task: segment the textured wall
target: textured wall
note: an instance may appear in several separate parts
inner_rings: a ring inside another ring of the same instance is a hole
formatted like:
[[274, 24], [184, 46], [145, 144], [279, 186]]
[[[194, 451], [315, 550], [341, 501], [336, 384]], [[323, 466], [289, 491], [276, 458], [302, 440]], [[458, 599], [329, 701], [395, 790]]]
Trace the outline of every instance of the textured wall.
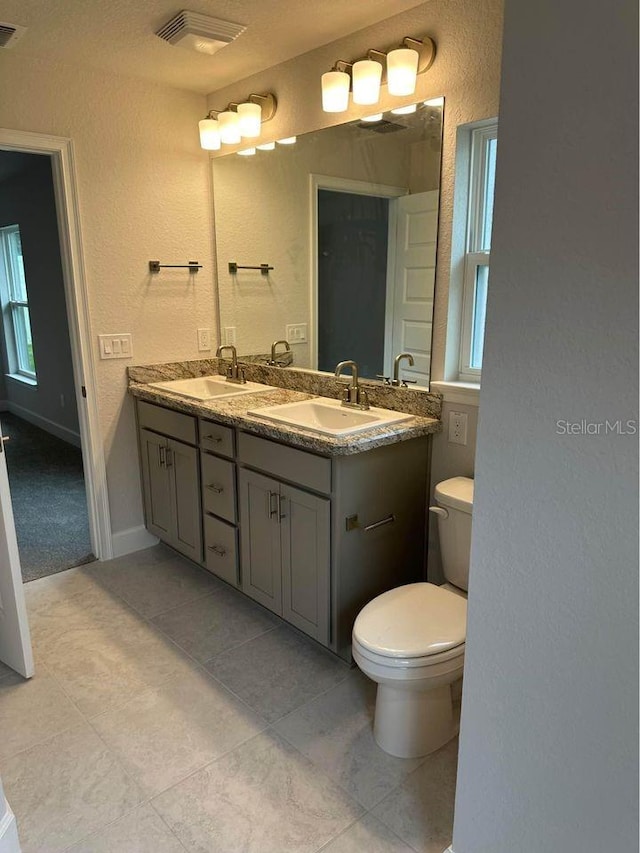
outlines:
[[[17, 224], [20, 228], [38, 384], [34, 387], [11, 379], [6, 379], [6, 400], [79, 436], [78, 415], [76, 404], [63, 279], [62, 273], [50, 158], [32, 154], [24, 169], [4, 182], [0, 188], [0, 227]], [[36, 421], [45, 429], [46, 424]]]
[[[98, 333], [132, 332], [134, 361], [140, 363], [197, 357], [197, 327], [215, 328], [211, 215], [208, 162], [197, 141], [197, 122], [205, 110], [205, 97], [125, 78], [104, 75], [84, 69], [25, 60], [17, 49], [0, 53], [0, 71], [4, 94], [0, 102], [0, 127], [72, 137], [75, 149], [81, 222], [95, 353]], [[132, 405], [126, 394], [125, 360], [97, 361], [98, 397], [114, 533], [143, 523]], [[205, 267], [192, 281], [182, 272], [166, 272], [152, 279], [148, 273], [148, 259], [178, 263], [197, 258]]]
[[[458, 853], [594, 853], [638, 850], [638, 668], [637, 435], [606, 432], [605, 422], [638, 418], [638, 98], [630, 96], [630, 79], [637, 86], [637, 5], [619, 1], [608, 7], [606, 27], [598, 3], [507, 0], [498, 164], [486, 346], [478, 440], [464, 696], [453, 849]], [[576, 424], [576, 435], [564, 434], [560, 419]], [[604, 425], [591, 434], [581, 422]], [[597, 43], [599, 60], [594, 64], [593, 45]]]
[[[435, 39], [438, 50], [435, 62], [430, 70], [418, 78], [417, 96], [406, 101], [445, 95], [445, 112], [436, 298], [434, 319], [433, 378], [443, 378], [448, 298], [456, 128], [459, 124], [496, 116], [498, 112], [502, 22], [502, 0], [432, 0], [427, 3], [249, 78], [210, 95], [208, 107], [221, 109], [230, 101], [244, 97], [251, 92], [273, 91], [279, 99], [278, 112], [273, 120], [264, 126], [264, 139], [275, 139], [302, 133], [360, 117], [363, 108], [336, 115], [321, 112], [320, 77], [338, 58], [350, 61], [362, 57], [369, 48], [386, 49], [395, 46], [402, 37], [428, 35]], [[382, 109], [396, 105], [383, 90]]]

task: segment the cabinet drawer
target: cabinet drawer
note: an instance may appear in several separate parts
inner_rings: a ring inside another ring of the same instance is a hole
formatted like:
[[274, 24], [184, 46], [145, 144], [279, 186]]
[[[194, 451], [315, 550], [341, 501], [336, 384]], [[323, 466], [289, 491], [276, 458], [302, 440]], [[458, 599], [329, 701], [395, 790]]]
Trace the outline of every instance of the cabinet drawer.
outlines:
[[234, 524], [236, 520], [235, 464], [231, 462], [208, 453], [202, 452], [201, 458], [203, 506], [204, 511], [223, 518]]
[[210, 451], [233, 459], [234, 453], [233, 429], [214, 422], [200, 418], [199, 423], [200, 445], [202, 449]]
[[139, 426], [191, 444], [196, 444], [196, 419], [192, 416], [142, 401], [138, 401], [138, 414]]
[[211, 516], [205, 514], [204, 519], [205, 553], [205, 565], [208, 570], [233, 586], [238, 587], [237, 552], [237, 531], [235, 527]]
[[331, 463], [330, 459], [252, 435], [240, 432], [238, 439], [238, 457], [243, 463], [281, 478], [307, 487], [316, 491], [328, 494], [331, 490]]

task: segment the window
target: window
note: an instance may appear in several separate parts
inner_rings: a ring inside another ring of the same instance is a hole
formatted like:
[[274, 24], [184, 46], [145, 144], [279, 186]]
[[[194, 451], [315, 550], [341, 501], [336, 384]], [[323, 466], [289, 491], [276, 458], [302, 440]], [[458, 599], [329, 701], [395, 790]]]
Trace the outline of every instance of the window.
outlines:
[[479, 382], [481, 373], [483, 352], [486, 306], [489, 276], [491, 239], [497, 147], [497, 124], [486, 125], [472, 129], [468, 199], [468, 210], [464, 264], [463, 303], [459, 371], [459, 380], [464, 381]]
[[19, 226], [14, 225], [0, 228], [0, 289], [2, 293], [2, 306], [6, 348], [11, 374], [32, 381], [36, 381], [36, 369], [34, 355], [25, 276]]

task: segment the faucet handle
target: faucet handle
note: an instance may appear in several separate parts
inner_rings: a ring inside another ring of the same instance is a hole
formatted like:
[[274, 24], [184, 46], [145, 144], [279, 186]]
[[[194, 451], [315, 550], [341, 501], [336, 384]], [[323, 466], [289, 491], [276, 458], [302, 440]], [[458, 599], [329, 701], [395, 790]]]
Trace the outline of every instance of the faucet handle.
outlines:
[[391, 381], [390, 377], [384, 375], [378, 374], [376, 376], [377, 380], [378, 379], [385, 385], [390, 385]]
[[403, 378], [401, 383], [401, 387], [408, 387], [408, 384], [417, 384], [417, 380], [413, 379], [409, 379]]
[[366, 410], [370, 408], [369, 403], [367, 390], [359, 388], [357, 396], [357, 404], [361, 409]]

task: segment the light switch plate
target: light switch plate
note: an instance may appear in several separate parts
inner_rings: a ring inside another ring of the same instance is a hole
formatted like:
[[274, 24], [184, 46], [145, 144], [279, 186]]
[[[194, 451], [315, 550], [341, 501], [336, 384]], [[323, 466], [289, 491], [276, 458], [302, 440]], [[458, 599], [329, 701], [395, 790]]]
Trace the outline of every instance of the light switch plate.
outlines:
[[236, 346], [236, 327], [224, 327], [224, 345], [230, 346], [232, 345]]
[[100, 356], [101, 359], [127, 359], [132, 357], [132, 337], [130, 333], [117, 333], [115, 334], [104, 334], [98, 336]]
[[291, 344], [307, 343], [307, 326], [306, 322], [301, 324], [292, 324], [286, 325], [286, 340]]

